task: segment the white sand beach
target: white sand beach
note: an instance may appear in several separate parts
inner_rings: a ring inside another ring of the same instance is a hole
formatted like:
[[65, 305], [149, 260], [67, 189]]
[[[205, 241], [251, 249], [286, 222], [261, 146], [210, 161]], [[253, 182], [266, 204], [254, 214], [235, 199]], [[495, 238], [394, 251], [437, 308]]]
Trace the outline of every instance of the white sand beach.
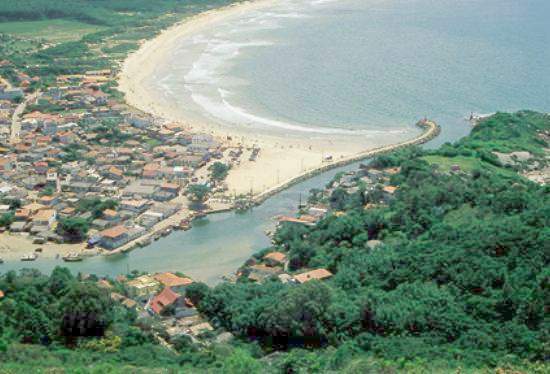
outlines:
[[[138, 109], [164, 119], [189, 125], [194, 131], [211, 133], [227, 144], [235, 145], [239, 143], [247, 147], [257, 146], [261, 148], [258, 158], [254, 161], [243, 160], [241, 164], [232, 168], [227, 178], [227, 184], [230, 192], [238, 194], [252, 192], [256, 195], [285, 184], [301, 175], [331, 163], [353, 158], [367, 150], [405, 140], [403, 133], [395, 138], [391, 135], [385, 135], [383, 141], [376, 136], [332, 135], [320, 135], [301, 132], [261, 133], [243, 127], [233, 126], [223, 126], [187, 116], [178, 105], [153, 91], [147, 83], [155, 69], [163, 64], [170, 64], [170, 53], [178, 42], [191, 37], [205, 28], [239, 14], [267, 7], [275, 3], [275, 0], [258, 0], [238, 4], [203, 13], [183, 21], [164, 31], [157, 37], [144, 43], [140, 49], [129, 56], [124, 63], [119, 78], [119, 88], [126, 96], [127, 103]], [[420, 133], [420, 130], [411, 130], [406, 136], [412, 138]]]

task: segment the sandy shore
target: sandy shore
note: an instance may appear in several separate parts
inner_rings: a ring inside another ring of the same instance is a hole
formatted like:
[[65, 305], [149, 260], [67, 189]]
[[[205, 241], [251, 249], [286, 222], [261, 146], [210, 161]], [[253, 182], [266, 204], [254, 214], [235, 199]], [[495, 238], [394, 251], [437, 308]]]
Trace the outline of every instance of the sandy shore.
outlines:
[[33, 253], [37, 248], [41, 248], [42, 252], [37, 254], [39, 258], [51, 258], [62, 257], [71, 252], [81, 252], [85, 247], [86, 243], [68, 244], [58, 244], [50, 242], [42, 244], [33, 244], [33, 238], [26, 233], [12, 233], [6, 232], [0, 234], [0, 258], [5, 261], [12, 261], [19, 260], [24, 255]]
[[[246, 147], [258, 146], [262, 149], [256, 161], [242, 160], [241, 164], [232, 168], [227, 178], [227, 184], [231, 194], [253, 193], [259, 195], [278, 186], [287, 184], [290, 180], [331, 163], [324, 160], [330, 155], [333, 163], [350, 158], [367, 150], [407, 140], [389, 135], [363, 137], [338, 135], [324, 136], [305, 133], [260, 134], [245, 127], [225, 126], [195, 119], [185, 115], [175, 102], [170, 102], [154, 91], [148, 81], [157, 67], [163, 64], [169, 64], [170, 53], [180, 40], [190, 37], [213, 24], [224, 21], [228, 18], [275, 4], [275, 0], [258, 0], [238, 4], [206, 12], [190, 18], [164, 31], [157, 37], [144, 43], [140, 49], [130, 55], [124, 63], [119, 78], [119, 89], [125, 93], [128, 104], [138, 109], [169, 121], [179, 122], [190, 126], [194, 131], [210, 133], [221, 139], [228, 145], [242, 144]], [[409, 139], [419, 134], [419, 130], [411, 130]]]

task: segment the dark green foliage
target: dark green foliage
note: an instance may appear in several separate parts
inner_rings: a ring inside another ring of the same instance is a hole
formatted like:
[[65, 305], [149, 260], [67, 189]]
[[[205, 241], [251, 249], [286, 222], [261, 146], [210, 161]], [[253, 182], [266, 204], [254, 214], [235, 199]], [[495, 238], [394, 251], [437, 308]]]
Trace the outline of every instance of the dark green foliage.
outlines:
[[1, 215], [0, 216], [0, 227], [9, 227], [14, 220], [14, 214], [12, 213], [6, 213]]
[[187, 187], [187, 192], [191, 200], [195, 202], [202, 203], [205, 199], [210, 191], [210, 189], [207, 185], [203, 184], [192, 184]]
[[230, 168], [230, 166], [218, 161], [212, 164], [208, 169], [210, 172], [210, 176], [213, 180], [218, 181], [222, 181], [226, 178]]
[[[479, 124], [471, 136], [454, 145], [446, 144], [438, 151], [425, 151], [415, 148], [380, 157], [372, 163], [379, 168], [401, 166], [401, 172], [391, 177], [391, 184], [400, 186], [387, 206], [365, 210], [359, 193], [350, 194], [340, 187], [335, 188], [329, 198], [332, 210], [344, 213], [330, 214], [314, 227], [283, 224], [274, 236], [275, 249], [288, 253], [290, 271], [323, 267], [336, 274], [333, 278], [323, 283], [310, 282], [298, 286], [269, 281], [261, 285], [244, 282], [220, 285], [209, 292], [202, 291], [197, 305], [215, 321], [238, 335], [260, 340], [265, 350], [330, 344], [343, 348], [322, 366], [333, 369], [341, 367], [339, 354], [349, 358], [368, 352], [392, 360], [440, 359], [490, 366], [522, 360], [543, 361], [547, 354], [544, 342], [549, 328], [544, 301], [550, 298], [548, 284], [550, 244], [550, 200], [547, 187], [537, 185], [513, 173], [505, 172], [491, 151], [528, 150], [534, 154], [540, 153], [541, 131], [550, 131], [550, 117], [534, 113], [521, 112], [516, 114], [499, 114]], [[438, 168], [422, 159], [427, 153], [441, 158], [468, 155], [493, 166], [483, 170], [453, 173]], [[295, 360], [284, 365], [312, 367], [321, 363], [303, 356], [304, 363]], [[371, 239], [383, 240], [384, 245], [371, 251], [366, 244]]]
[[118, 202], [110, 199], [102, 200], [99, 198], [89, 198], [80, 200], [79, 205], [78, 203], [77, 211], [81, 213], [87, 212], [91, 212], [94, 219], [102, 216], [104, 210], [109, 209], [114, 209], [118, 206]]
[[86, 238], [86, 235], [89, 229], [89, 224], [88, 220], [82, 218], [74, 217], [60, 219], [59, 223], [57, 227], [57, 232], [61, 235], [67, 239], [72, 242], [79, 242]]

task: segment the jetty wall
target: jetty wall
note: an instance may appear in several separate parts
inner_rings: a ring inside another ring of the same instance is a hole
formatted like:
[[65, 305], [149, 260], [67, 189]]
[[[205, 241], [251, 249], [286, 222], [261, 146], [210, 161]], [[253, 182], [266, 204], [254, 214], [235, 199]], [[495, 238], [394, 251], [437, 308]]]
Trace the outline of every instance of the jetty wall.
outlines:
[[256, 195], [252, 196], [252, 201], [255, 205], [259, 205], [272, 196], [288, 188], [293, 185], [329, 170], [374, 157], [382, 154], [389, 153], [398, 149], [425, 143], [438, 136], [441, 130], [440, 126], [436, 122], [429, 120], [421, 120], [415, 124], [424, 129], [423, 133], [413, 139], [396, 144], [374, 148], [342, 159], [331, 162], [317, 168], [310, 170]]

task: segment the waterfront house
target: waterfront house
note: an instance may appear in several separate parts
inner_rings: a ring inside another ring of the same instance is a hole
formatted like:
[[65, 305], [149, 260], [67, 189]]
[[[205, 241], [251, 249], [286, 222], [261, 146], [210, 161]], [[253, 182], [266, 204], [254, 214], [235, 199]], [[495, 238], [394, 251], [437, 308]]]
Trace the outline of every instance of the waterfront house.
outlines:
[[172, 306], [174, 307], [178, 304], [182, 302], [182, 296], [175, 292], [169, 287], [165, 287], [162, 292], [161, 292], [153, 298], [149, 304], [149, 309], [154, 313], [158, 315], [164, 312], [167, 308]]
[[285, 216], [283, 216], [279, 218], [279, 224], [295, 224], [309, 226], [313, 226], [315, 225], [315, 221], [310, 220], [312, 219], [302, 218], [297, 218]]
[[129, 238], [128, 233], [128, 229], [121, 225], [120, 225], [101, 231], [99, 234], [101, 238], [100, 245], [107, 249], [114, 249], [123, 245], [128, 242]]
[[177, 292], [184, 293], [187, 286], [193, 283], [192, 279], [185, 277], [180, 277], [170, 272], [163, 273], [154, 274], [154, 278], [161, 283], [166, 287], [170, 287], [172, 289]]
[[287, 259], [286, 255], [284, 253], [275, 251], [277, 252], [273, 252], [266, 254], [263, 258], [268, 266], [273, 266], [284, 265]]
[[319, 269], [318, 269], [302, 273], [294, 276], [294, 280], [298, 282], [299, 283], [305, 283], [312, 280], [323, 280], [332, 277], [333, 274], [329, 271], [325, 269], [321, 268]]

